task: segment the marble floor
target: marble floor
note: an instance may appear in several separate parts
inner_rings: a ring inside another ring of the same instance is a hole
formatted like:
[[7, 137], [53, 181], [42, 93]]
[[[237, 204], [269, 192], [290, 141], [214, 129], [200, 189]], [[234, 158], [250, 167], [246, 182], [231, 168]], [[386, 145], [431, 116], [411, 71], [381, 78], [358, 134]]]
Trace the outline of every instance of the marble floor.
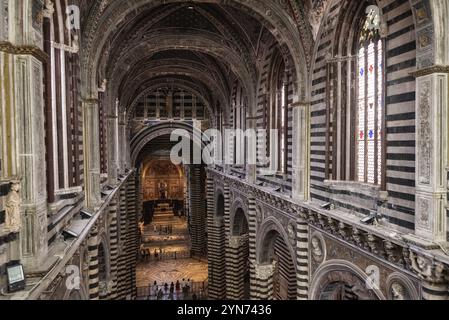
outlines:
[[175, 217], [173, 213], [169, 211], [163, 214], [156, 216], [153, 222], [145, 227], [143, 231], [142, 238], [141, 254], [145, 252], [137, 266], [136, 282], [139, 296], [144, 297], [148, 295], [149, 289], [156, 281], [159, 286], [163, 286], [166, 282], [169, 285], [178, 281], [186, 280], [190, 279], [192, 283], [191, 293], [196, 292], [200, 293], [204, 292], [207, 287], [208, 271], [207, 259], [198, 259], [190, 257], [190, 239], [188, 231], [188, 225], [185, 218]]
[[190, 279], [194, 282], [198, 283], [206, 281], [208, 277], [208, 266], [207, 262], [194, 259], [183, 259], [179, 260], [169, 260], [154, 262], [142, 262], [137, 265], [137, 287], [144, 287], [154, 283], [155, 280], [159, 284], [164, 284], [173, 282]]

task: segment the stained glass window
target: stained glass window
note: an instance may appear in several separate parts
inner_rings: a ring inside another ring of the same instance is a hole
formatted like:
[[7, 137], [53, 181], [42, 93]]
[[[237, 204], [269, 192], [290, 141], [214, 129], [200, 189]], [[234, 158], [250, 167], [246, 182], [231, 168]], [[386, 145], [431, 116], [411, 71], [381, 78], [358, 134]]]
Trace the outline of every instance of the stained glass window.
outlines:
[[384, 107], [383, 96], [383, 45], [376, 28], [378, 24], [372, 23], [380, 20], [376, 11], [369, 11], [364, 27], [360, 35], [360, 44], [358, 54], [358, 85], [357, 130], [357, 141], [356, 146], [357, 168], [356, 172], [358, 181], [373, 184], [380, 184], [382, 175], [382, 158], [383, 136], [382, 132]]

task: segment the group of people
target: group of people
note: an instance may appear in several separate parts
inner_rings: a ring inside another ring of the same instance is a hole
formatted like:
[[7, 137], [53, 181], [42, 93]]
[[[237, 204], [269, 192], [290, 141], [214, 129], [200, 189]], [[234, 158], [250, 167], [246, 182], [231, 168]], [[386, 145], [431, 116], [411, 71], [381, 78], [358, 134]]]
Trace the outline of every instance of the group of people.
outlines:
[[182, 279], [182, 281], [177, 280], [175, 284], [173, 281], [170, 285], [167, 283], [159, 285], [156, 280], [150, 287], [150, 298], [155, 297], [159, 300], [164, 300], [165, 297], [169, 300], [179, 300], [182, 296], [184, 299], [191, 294], [192, 299], [195, 300], [198, 298], [195, 292], [193, 292], [193, 281], [190, 279]]
[[146, 248], [144, 244], [141, 244], [140, 249], [140, 260], [145, 262], [150, 261], [160, 261], [173, 259], [173, 260], [189, 258], [191, 257], [191, 252], [187, 250], [178, 252], [177, 251], [173, 252], [161, 249], [154, 249], [154, 251], [152, 254], [149, 248]]

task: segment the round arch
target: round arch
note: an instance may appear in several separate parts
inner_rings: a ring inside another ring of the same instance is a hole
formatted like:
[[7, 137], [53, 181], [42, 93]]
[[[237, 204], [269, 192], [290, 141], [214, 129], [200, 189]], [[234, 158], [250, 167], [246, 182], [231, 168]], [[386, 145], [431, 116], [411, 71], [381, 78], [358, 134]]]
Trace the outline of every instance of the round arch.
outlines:
[[214, 205], [214, 217], [216, 220], [220, 220], [221, 225], [224, 221], [225, 211], [225, 199], [223, 190], [219, 187], [217, 187], [215, 192]]
[[248, 212], [248, 208], [244, 201], [239, 197], [234, 200], [234, 201], [231, 207], [230, 212], [230, 235], [232, 236], [236, 235], [237, 236], [242, 234], [235, 234], [237, 230], [238, 229], [233, 229], [239, 227], [242, 231], [244, 228], [246, 222], [246, 226], [248, 226], [249, 219]]
[[199, 135], [200, 134], [191, 124], [183, 122], [177, 121], [165, 121], [167, 122], [162, 122], [143, 129], [138, 133], [135, 136], [131, 141], [131, 163], [135, 165], [139, 155], [143, 148], [149, 143], [153, 140], [159, 137], [164, 136], [170, 136], [174, 130], [185, 130], [190, 136], [190, 137], [194, 136], [194, 141], [201, 141], [201, 150], [203, 150], [206, 146]]
[[266, 245], [272, 246], [274, 245], [273, 241], [276, 237], [276, 235], [282, 237], [283, 240], [288, 249], [289, 254], [290, 252], [290, 257], [294, 265], [296, 271], [296, 265], [295, 252], [291, 244], [287, 233], [281, 223], [277, 219], [273, 217], [269, 217], [263, 221], [261, 226], [257, 234], [256, 239], [256, 261], [260, 264], [265, 264], [270, 263], [264, 257], [264, 250], [271, 249], [271, 247], [267, 248]]
[[[324, 263], [317, 269], [313, 278], [310, 284], [309, 299], [313, 300], [317, 300], [319, 299], [323, 289], [324, 289], [333, 282], [345, 282], [357, 280], [364, 285], [369, 281], [368, 275], [361, 269], [359, 267], [348, 261], [342, 260], [332, 260]], [[374, 288], [370, 290], [374, 294], [374, 298], [381, 300], [386, 300], [385, 296], [379, 288]]]
[[[149, 86], [134, 98], [130, 104], [127, 111], [128, 117], [127, 122], [128, 120], [128, 124], [132, 118], [135, 109], [141, 98], [155, 90], [165, 85], [169, 85], [169, 82], [159, 82], [153, 84]], [[183, 83], [178, 84], [177, 82], [173, 82], [173, 85], [178, 88], [183, 89], [194, 94], [199, 97], [206, 107], [208, 112], [210, 116], [213, 116], [214, 114], [213, 108], [212, 108], [210, 99], [206, 97], [204, 93], [199, 91], [188, 84], [181, 84]]]

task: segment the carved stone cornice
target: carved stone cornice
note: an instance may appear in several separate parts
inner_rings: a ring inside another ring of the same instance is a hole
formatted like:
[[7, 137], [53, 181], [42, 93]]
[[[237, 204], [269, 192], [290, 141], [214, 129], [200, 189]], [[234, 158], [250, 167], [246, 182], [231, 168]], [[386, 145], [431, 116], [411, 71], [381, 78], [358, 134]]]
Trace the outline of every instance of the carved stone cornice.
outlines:
[[308, 208], [308, 219], [309, 225], [328, 233], [341, 240], [352, 244], [381, 260], [387, 261], [399, 268], [407, 270], [413, 273], [419, 278], [431, 283], [438, 284], [447, 281], [449, 273], [449, 263], [439, 261], [439, 256], [425, 257], [426, 253], [427, 247], [418, 246], [397, 234], [395, 236], [380, 232], [376, 232], [367, 226], [355, 225], [351, 222], [340, 220], [334, 216], [329, 216], [320, 209], [316, 208], [316, 210]]
[[417, 78], [437, 73], [448, 73], [449, 75], [449, 66], [443, 65], [436, 65], [430, 67], [421, 69], [411, 73], [411, 75], [412, 75]]
[[14, 55], [30, 55], [36, 58], [42, 62], [43, 63], [47, 63], [49, 58], [49, 56], [43, 51], [39, 48], [35, 46], [16, 46], [9, 42], [0, 42], [0, 51]]

